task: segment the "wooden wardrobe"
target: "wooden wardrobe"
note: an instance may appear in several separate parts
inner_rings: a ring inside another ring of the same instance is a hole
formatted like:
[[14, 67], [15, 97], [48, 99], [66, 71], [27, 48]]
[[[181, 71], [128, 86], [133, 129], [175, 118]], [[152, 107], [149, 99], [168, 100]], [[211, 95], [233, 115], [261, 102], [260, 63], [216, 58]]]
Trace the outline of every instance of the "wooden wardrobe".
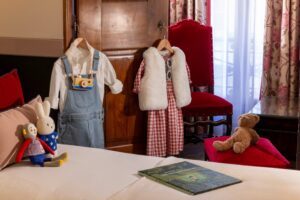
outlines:
[[169, 4], [169, 0], [69, 0], [65, 0], [65, 47], [67, 48], [72, 39], [72, 34], [76, 37], [83, 37], [87, 39], [91, 45], [107, 55], [115, 69], [118, 78], [123, 82], [124, 86], [123, 90], [121, 94], [113, 95], [107, 88], [104, 102], [105, 114], [105, 119], [104, 123], [106, 148], [112, 150], [143, 154], [146, 152], [147, 123], [147, 113], [140, 111], [138, 104], [138, 96], [132, 92], [134, 79], [137, 71], [142, 60], [142, 55], [144, 50], [166, 35], [166, 31], [168, 23]]

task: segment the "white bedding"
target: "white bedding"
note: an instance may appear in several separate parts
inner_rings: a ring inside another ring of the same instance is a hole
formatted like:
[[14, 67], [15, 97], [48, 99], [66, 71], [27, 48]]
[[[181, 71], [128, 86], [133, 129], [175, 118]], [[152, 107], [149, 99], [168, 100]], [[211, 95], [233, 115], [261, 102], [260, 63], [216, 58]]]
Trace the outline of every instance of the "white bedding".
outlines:
[[[300, 200], [300, 171], [269, 168], [255, 167], [235, 165], [215, 163], [211, 162], [189, 160], [189, 161], [202, 166], [237, 178], [242, 180], [242, 183], [237, 184], [207, 192], [193, 196], [178, 191], [143, 177], [137, 181], [111, 197], [109, 200], [158, 200], [162, 199], [181, 200]], [[159, 165], [164, 165], [182, 161], [184, 160], [182, 159], [171, 157], [161, 161]]]
[[141, 200], [180, 199], [199, 199], [213, 200], [218, 199], [227, 200], [249, 200], [247, 199], [268, 200], [285, 199], [292, 200], [300, 199], [300, 171], [256, 167], [252, 167], [188, 160], [197, 164], [235, 177], [243, 180], [242, 183], [200, 194], [195, 196], [191, 196], [136, 175], [138, 170], [150, 168], [158, 165], [174, 163], [182, 160], [174, 157], [166, 158], [160, 158], [121, 153], [112, 151], [88, 148], [63, 145], [59, 145], [60, 152], [66, 151], [69, 155], [69, 160], [61, 168], [50, 168], [34, 167], [29, 163], [23, 163], [11, 166], [1, 171], [0, 172], [0, 199], [6, 200], [15, 199], [45, 200], [52, 199], [58, 200], [62, 199], [66, 200], [73, 199], [89, 199], [132, 200], [137, 199]]
[[159, 158], [128, 154], [105, 150], [65, 145], [60, 145], [58, 148], [59, 152], [68, 152], [69, 156], [69, 160], [65, 164], [58, 168], [50, 168], [33, 166], [29, 163], [25, 163], [13, 165], [1, 171], [0, 172], [0, 200], [62, 200], [71, 200], [84, 199], [88, 200], [99, 199], [105, 199], [114, 193], [122, 189], [130, 183], [134, 182], [138, 179], [137, 172], [139, 170], [154, 166], [157, 163], [163, 159]]

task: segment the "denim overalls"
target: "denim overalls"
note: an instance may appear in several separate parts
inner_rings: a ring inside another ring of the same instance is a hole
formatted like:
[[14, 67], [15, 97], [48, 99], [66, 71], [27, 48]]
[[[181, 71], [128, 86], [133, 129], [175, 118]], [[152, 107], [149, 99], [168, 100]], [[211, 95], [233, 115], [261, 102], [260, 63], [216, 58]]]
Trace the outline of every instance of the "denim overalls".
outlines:
[[[67, 88], [66, 99], [63, 111], [59, 113], [58, 120], [58, 127], [59, 135], [58, 142], [63, 144], [67, 144], [90, 147], [104, 148], [103, 118], [103, 111], [102, 104], [100, 101], [99, 89], [97, 83], [96, 75], [94, 73], [93, 84], [93, 89], [83, 91], [79, 90], [72, 90], [72, 80], [70, 76], [72, 73], [72, 69], [67, 57], [67, 56], [61, 57], [66, 71], [67, 77]], [[93, 64], [92, 68], [95, 73], [98, 70], [99, 58], [99, 51], [94, 50], [93, 59]], [[82, 77], [86, 77], [83, 74]]]

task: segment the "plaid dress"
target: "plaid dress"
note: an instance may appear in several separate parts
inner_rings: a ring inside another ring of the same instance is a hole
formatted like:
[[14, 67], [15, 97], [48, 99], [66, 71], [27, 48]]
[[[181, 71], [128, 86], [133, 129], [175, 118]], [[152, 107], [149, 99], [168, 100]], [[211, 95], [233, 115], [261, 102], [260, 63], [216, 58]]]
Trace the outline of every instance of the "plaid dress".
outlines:
[[[147, 136], [147, 155], [154, 156], [158, 156], [177, 155], [183, 150], [184, 140], [183, 118], [181, 109], [176, 107], [176, 101], [171, 78], [171, 74], [167, 72], [167, 91], [168, 105], [167, 109], [161, 110], [149, 110], [148, 113]], [[140, 86], [141, 80], [143, 76], [145, 68], [145, 63], [144, 60], [141, 64], [136, 76], [134, 83], [134, 87], [133, 91], [137, 94], [140, 90]], [[187, 66], [187, 70], [190, 80], [190, 72]]]

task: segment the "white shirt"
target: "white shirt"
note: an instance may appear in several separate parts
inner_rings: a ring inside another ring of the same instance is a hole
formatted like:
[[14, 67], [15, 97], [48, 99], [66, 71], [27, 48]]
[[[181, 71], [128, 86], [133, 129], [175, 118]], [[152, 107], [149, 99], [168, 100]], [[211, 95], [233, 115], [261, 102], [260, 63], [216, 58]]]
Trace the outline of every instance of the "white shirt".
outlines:
[[[93, 61], [93, 57], [95, 49], [88, 44], [87, 41], [81, 38], [76, 38], [78, 39], [74, 40], [70, 47], [65, 53], [73, 69], [74, 76], [75, 75], [79, 74], [81, 69], [81, 74], [88, 74], [92, 65]], [[67, 83], [65, 67], [60, 57], [54, 64], [52, 72], [50, 86], [49, 97], [45, 98], [50, 102], [52, 109], [58, 109], [58, 105], [61, 113], [64, 107], [67, 93]], [[117, 94], [121, 92], [123, 87], [122, 82], [117, 79], [115, 71], [112, 65], [107, 57], [100, 51], [99, 65], [96, 74], [97, 83], [100, 95], [100, 102], [104, 103], [103, 102], [104, 94], [104, 84], [108, 86], [113, 94]], [[82, 41], [86, 43], [86, 48], [82, 48], [77, 45]]]

